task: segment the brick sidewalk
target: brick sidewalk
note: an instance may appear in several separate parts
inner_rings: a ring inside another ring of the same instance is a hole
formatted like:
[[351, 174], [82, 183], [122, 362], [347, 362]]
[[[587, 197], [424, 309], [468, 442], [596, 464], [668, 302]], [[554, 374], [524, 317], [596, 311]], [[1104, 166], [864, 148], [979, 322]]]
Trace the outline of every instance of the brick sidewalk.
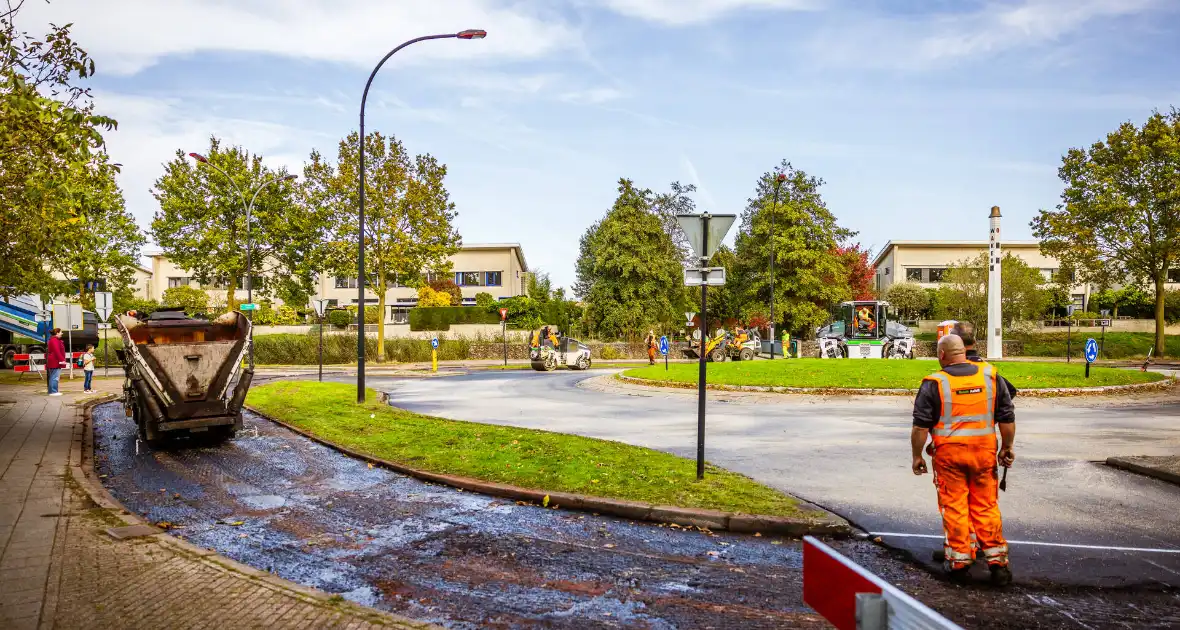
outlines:
[[[42, 388], [33, 386], [0, 386], [0, 627], [15, 630], [27, 628], [277, 628], [423, 628], [427, 627], [286, 582], [161, 534], [118, 541], [104, 533], [107, 528], [127, 525], [126, 518], [105, 499], [101, 490], [87, 491], [93, 484], [82, 467], [84, 428], [79, 384], [63, 381], [64, 397], [47, 397]], [[101, 390], [118, 391], [120, 381], [97, 381]]]

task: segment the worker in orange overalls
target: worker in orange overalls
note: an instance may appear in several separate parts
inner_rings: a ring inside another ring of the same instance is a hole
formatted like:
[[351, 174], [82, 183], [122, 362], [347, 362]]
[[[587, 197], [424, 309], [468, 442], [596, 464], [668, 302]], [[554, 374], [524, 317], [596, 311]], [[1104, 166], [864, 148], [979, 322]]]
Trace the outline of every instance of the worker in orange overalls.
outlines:
[[649, 359], [649, 365], [655, 365], [657, 348], [657, 340], [652, 329], [645, 340], [647, 347], [647, 351]]
[[[961, 337], [949, 333], [938, 341], [938, 357], [942, 370], [924, 378], [914, 405], [911, 439], [913, 473], [918, 476], [929, 472], [922, 453], [928, 439], [932, 439], [934, 475], [939, 507], [943, 519], [945, 567], [952, 581], [964, 582], [975, 559], [972, 532], [989, 567], [992, 584], [1003, 587], [1011, 582], [1012, 575], [1008, 565], [1008, 547], [1002, 532], [1002, 521], [998, 503], [997, 463], [1008, 467], [1014, 462], [1015, 411], [1008, 388], [999, 383], [993, 365], [969, 362]], [[996, 426], [1001, 438], [997, 453]]]

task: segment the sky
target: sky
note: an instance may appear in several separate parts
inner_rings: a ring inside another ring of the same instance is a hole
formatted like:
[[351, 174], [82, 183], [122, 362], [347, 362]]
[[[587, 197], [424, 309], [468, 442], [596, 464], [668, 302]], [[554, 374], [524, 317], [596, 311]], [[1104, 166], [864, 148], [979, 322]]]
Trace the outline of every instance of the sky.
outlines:
[[1069, 147], [1087, 147], [1126, 120], [1140, 124], [1154, 111], [1180, 107], [1180, 3], [1173, 0], [109, 0], [27, 0], [17, 28], [40, 32], [46, 23], [73, 23], [74, 38], [97, 62], [92, 84], [98, 110], [120, 121], [107, 138], [129, 209], [146, 231], [157, 205], [149, 190], [177, 150], [204, 151], [212, 134], [298, 173], [313, 148], [334, 158], [338, 141], [356, 128], [361, 94], [372, 67], [394, 46], [416, 36], [478, 28], [490, 33], [481, 41], [440, 40], [418, 43], [399, 52], [377, 73], [368, 101], [365, 127], [401, 138], [411, 153], [430, 153], [448, 166], [447, 186], [458, 211], [457, 227], [466, 243], [520, 242], [530, 267], [548, 272], [557, 286], [572, 285], [579, 237], [614, 201], [620, 176], [660, 192], [673, 181], [696, 185], [698, 209], [740, 215], [760, 176], [784, 160], [826, 182], [821, 191], [831, 211], [874, 253], [891, 239], [986, 239], [990, 206], [1003, 208], [1005, 239], [1029, 239], [1036, 210], [1056, 206], [1062, 189], [1056, 170]]

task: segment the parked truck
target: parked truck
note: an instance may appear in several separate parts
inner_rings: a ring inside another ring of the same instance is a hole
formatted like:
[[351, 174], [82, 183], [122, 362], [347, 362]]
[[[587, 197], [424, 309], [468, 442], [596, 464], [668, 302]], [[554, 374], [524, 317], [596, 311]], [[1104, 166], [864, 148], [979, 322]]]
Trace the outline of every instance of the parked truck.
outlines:
[[98, 319], [94, 312], [82, 310], [80, 322], [66, 321], [65, 311], [59, 308], [56, 319], [52, 305], [43, 304], [40, 299], [32, 296], [0, 298], [0, 364], [5, 369], [11, 369], [16, 365], [15, 354], [43, 354], [51, 332], [55, 328], [66, 330], [73, 328], [63, 339], [67, 346], [67, 352], [83, 351], [88, 343], [97, 346], [99, 340]]
[[201, 442], [216, 443], [231, 438], [242, 425], [242, 407], [253, 377], [253, 369], [241, 367], [250, 340], [251, 322], [239, 312], [230, 312], [214, 320], [191, 319], [178, 309], [161, 309], [142, 319], [128, 314], [115, 316], [115, 324], [123, 341], [123, 349], [116, 351], [125, 371], [123, 403], [126, 415], [136, 422], [140, 438], [152, 446], [160, 446], [182, 437], [206, 438]]

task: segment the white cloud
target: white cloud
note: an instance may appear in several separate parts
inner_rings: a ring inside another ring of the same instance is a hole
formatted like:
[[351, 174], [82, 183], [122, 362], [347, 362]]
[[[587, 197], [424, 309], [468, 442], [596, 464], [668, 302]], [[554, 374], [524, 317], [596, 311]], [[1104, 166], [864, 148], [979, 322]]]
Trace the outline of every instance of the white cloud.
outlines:
[[565, 102], [574, 103], [601, 104], [622, 98], [624, 95], [620, 90], [609, 87], [601, 87], [582, 90], [563, 92], [558, 99]]
[[758, 9], [763, 10], [812, 10], [820, 8], [827, 4], [826, 0], [600, 0], [606, 7], [620, 14], [672, 26], [681, 26], [711, 21], [724, 15], [742, 10]]
[[873, 18], [850, 22], [845, 16], [838, 25], [822, 31], [812, 40], [811, 47], [823, 61], [843, 65], [918, 69], [1025, 48], [1052, 44], [1096, 21], [1118, 19], [1139, 14], [1161, 4], [1160, 0], [1022, 0], [1018, 2], [991, 3], [976, 12], [928, 15], [912, 18]]
[[415, 63], [432, 59], [487, 58], [530, 58], [581, 45], [581, 34], [537, 5], [520, 3], [509, 6], [497, 0], [428, 0], [415, 2], [400, 0], [243, 0], [216, 2], [196, 0], [55, 0], [50, 4], [28, 1], [20, 15], [20, 27], [37, 33], [43, 23], [74, 23], [74, 37], [102, 66], [102, 72], [131, 75], [158, 62], [162, 57], [214, 51], [265, 53], [288, 57], [340, 62], [369, 67], [394, 46], [416, 36], [478, 28], [488, 30], [488, 38], [481, 41], [422, 42], [399, 63]]

